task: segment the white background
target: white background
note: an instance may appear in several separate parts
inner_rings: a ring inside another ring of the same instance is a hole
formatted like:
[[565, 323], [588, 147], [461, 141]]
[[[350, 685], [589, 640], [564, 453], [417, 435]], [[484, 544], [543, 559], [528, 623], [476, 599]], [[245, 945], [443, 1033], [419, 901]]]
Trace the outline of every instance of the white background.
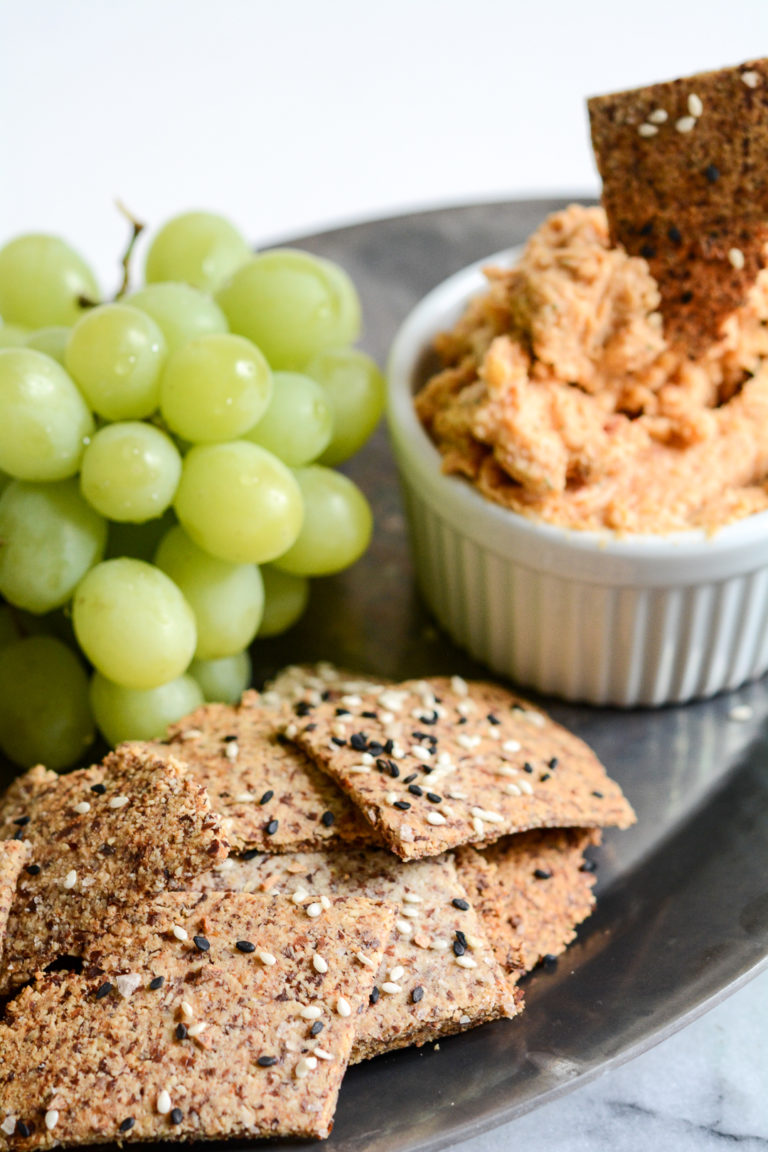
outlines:
[[587, 134], [584, 97], [768, 54], [767, 0], [644, 0], [630, 4], [617, 0], [384, 0], [375, 4], [365, 0], [0, 0], [0, 238], [30, 229], [56, 231], [70, 238], [109, 279], [125, 233], [112, 205], [119, 195], [136, 215], [154, 224], [187, 207], [206, 207], [229, 214], [256, 243], [332, 224], [416, 207], [545, 192], [596, 192], [597, 185]]

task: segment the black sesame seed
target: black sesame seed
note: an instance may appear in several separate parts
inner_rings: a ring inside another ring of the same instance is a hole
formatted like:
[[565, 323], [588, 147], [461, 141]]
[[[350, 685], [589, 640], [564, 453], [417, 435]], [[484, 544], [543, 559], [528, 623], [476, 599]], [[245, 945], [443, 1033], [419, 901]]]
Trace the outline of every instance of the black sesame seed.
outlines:
[[275, 834], [278, 830], [279, 822], [277, 819], [273, 819], [266, 824], [265, 830], [266, 834], [271, 836]]
[[487, 718], [488, 722], [492, 725], [501, 725], [501, 720], [496, 716], [492, 713], [488, 713]]
[[97, 795], [101, 795], [105, 794], [107, 790], [105, 785], [102, 783], [96, 783], [90, 787], [90, 790]]
[[335, 822], [335, 818], [334, 813], [328, 810], [323, 812], [320, 818], [322, 824], [326, 827], [331, 827]]
[[427, 740], [428, 738], [427, 734], [422, 732], [418, 730], [411, 731], [411, 737], [416, 740]]
[[39, 874], [41, 870], [41, 866], [39, 864], [33, 863], [28, 865], [27, 865], [25, 869], [28, 874], [34, 876]]
[[238, 940], [235, 945], [236, 949], [243, 953], [253, 953], [255, 950], [255, 944], [248, 940]]
[[314, 722], [306, 725], [303, 732], [309, 733], [313, 731], [317, 728], [317, 724]]
[[552, 871], [547, 869], [541, 868], [536, 868], [534, 871], [535, 878], [542, 880], [550, 879], [552, 876]]
[[273, 798], [274, 794], [274, 790], [266, 790], [262, 795], [259, 802], [260, 805], [263, 805], [267, 803]]
[[427, 792], [426, 796], [429, 801], [436, 804], [442, 802], [442, 798], [440, 795], [433, 792]]
[[317, 1020], [312, 1023], [310, 1030], [310, 1035], [315, 1036], [322, 1032], [324, 1028], [324, 1024], [321, 1020]]
[[542, 963], [545, 968], [549, 970], [556, 968], [558, 960], [557, 956], [554, 954], [546, 954], [542, 959]]
[[465, 725], [467, 722], [467, 718], [463, 716], [457, 720], [457, 724], [460, 725]]
[[187, 1038], [188, 1034], [187, 1027], [183, 1023], [179, 1023], [176, 1027], [175, 1032], [175, 1036], [177, 1040], [181, 1041]]
[[419, 717], [420, 721], [425, 724], [430, 725], [436, 724], [439, 718], [437, 712], [433, 711], [430, 715], [423, 715]]
[[352, 715], [348, 709], [341, 707], [336, 707], [335, 712], [336, 716], [341, 716]]
[[368, 745], [366, 735], [362, 732], [352, 733], [352, 735], [349, 742], [352, 748], [357, 751], [366, 751]]
[[376, 761], [376, 767], [378, 771], [382, 773], [388, 770], [388, 760], [380, 756]]
[[15, 1130], [16, 1134], [24, 1138], [28, 1138], [32, 1133], [32, 1129], [26, 1123], [21, 1120], [17, 1120]]
[[257, 1064], [261, 1067], [269, 1067], [274, 1066], [277, 1062], [277, 1058], [274, 1056], [266, 1056], [260, 1056], [257, 1060]]
[[328, 702], [331, 698], [332, 692], [327, 688], [321, 695], [321, 700], [324, 702]]
[[528, 762], [523, 763], [523, 769], [526, 773], [531, 774], [534, 772], [534, 767]]
[[332, 736], [331, 739], [332, 743], [338, 747], [342, 747], [346, 746], [346, 740], [340, 737]]
[[369, 1004], [376, 1004], [380, 997], [380, 991], [378, 987], [374, 986], [369, 997]]
[[256, 858], [259, 854], [259, 849], [250, 849], [242, 854], [242, 860], [247, 862]]
[[394, 740], [390, 738], [385, 741], [384, 746], [384, 751], [387, 756], [391, 755], [394, 749]]
[[299, 717], [306, 717], [311, 713], [312, 709], [311, 705], [306, 701], [300, 701], [295, 705], [294, 710], [295, 714]]
[[465, 933], [460, 930], [455, 930], [455, 937], [460, 943], [466, 947], [468, 946], [468, 944]]
[[408, 791], [415, 796], [420, 797], [423, 795], [423, 789], [419, 785], [415, 784], [410, 784], [408, 787]]
[[148, 986], [150, 990], [155, 991], [161, 988], [164, 983], [165, 977], [161, 975], [153, 977]]
[[656, 250], [655, 246], [649, 244], [645, 244], [640, 248], [640, 253], [643, 258], [647, 260], [653, 259], [656, 255]]
[[410, 784], [418, 778], [418, 772], [413, 772], [404, 778], [403, 782], [406, 784]]
[[462, 911], [468, 911], [470, 906], [469, 903], [466, 899], [460, 898], [454, 898], [452, 901], [452, 905], [456, 908]]
[[390, 760], [388, 762], [388, 767], [389, 775], [393, 778], [398, 778], [400, 775], [400, 770], [397, 764], [394, 761]]
[[135, 1125], [135, 1117], [129, 1116], [122, 1121], [119, 1126], [119, 1131], [124, 1133], [130, 1131]]
[[541, 774], [539, 778], [540, 782], [544, 782], [551, 778], [551, 773], [547, 772]]
[[587, 858], [583, 860], [579, 870], [585, 873], [594, 873], [597, 869], [597, 863], [593, 860]]
[[667, 231], [667, 235], [669, 239], [673, 244], [678, 245], [682, 242], [682, 235], [680, 231], [676, 226], [672, 225]]
[[681, 303], [686, 304], [690, 303], [693, 299], [693, 292], [688, 290], [682, 293], [680, 297]]
[[363, 711], [360, 716], [370, 719], [374, 719], [374, 720], [378, 719], [378, 714], [374, 711]]
[[95, 997], [98, 1001], [104, 998], [112, 991], [113, 985], [108, 981], [104, 981], [97, 989], [95, 993]]
[[379, 756], [384, 750], [383, 746], [379, 741], [369, 740], [367, 751], [374, 756]]
[[17, 818], [13, 821], [14, 824], [20, 827], [26, 826], [30, 821], [29, 815], [24, 815], [24, 816]]
[[290, 742], [284, 733], [280, 732], [275, 737], [276, 742], [282, 746], [286, 746], [290, 744]]
[[393, 807], [399, 810], [404, 811], [410, 809], [411, 805], [410, 803], [404, 800], [399, 800], [394, 803]]
[[207, 938], [201, 935], [197, 935], [193, 937], [193, 941], [198, 950], [202, 952], [208, 952], [210, 948], [210, 943]]
[[223, 738], [223, 742], [227, 743], [236, 742], [239, 737], [235, 734], [226, 734]]
[[24, 828], [18, 828], [15, 832], [12, 838], [15, 841], [19, 841], [23, 839], [24, 833]]
[[411, 999], [413, 1003], [417, 1003], [421, 1001], [424, 995], [424, 990], [422, 986], [417, 986], [412, 990], [411, 995]]
[[559, 761], [557, 757], [552, 757], [547, 764], [549, 768], [554, 771], [558, 767]]
[[178, 1125], [182, 1123], [183, 1119], [183, 1113], [180, 1108], [176, 1107], [171, 1112], [169, 1117], [170, 1121], [173, 1125]]
[[719, 169], [713, 164], [709, 164], [705, 170], [705, 177], [710, 183], [714, 183], [718, 181], [720, 174]]
[[453, 943], [453, 951], [456, 956], [460, 957], [464, 955], [466, 951], [466, 946], [456, 939]]
[[652, 234], [653, 230], [653, 222], [648, 220], [640, 229], [640, 235], [644, 236], [648, 236]]

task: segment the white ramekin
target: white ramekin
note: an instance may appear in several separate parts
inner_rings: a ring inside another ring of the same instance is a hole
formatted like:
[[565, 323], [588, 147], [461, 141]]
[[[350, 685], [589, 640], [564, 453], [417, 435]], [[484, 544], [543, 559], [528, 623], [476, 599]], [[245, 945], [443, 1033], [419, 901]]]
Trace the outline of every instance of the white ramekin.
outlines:
[[617, 537], [609, 533], [579, 532], [529, 520], [486, 500], [465, 480], [441, 473], [441, 457], [417, 418], [412, 404], [418, 364], [436, 334], [454, 324], [471, 297], [486, 288], [482, 267], [512, 263], [520, 252], [510, 249], [460, 271], [428, 294], [407, 317], [394, 340], [388, 367], [388, 422], [403, 489], [418, 583], [427, 605], [454, 640], [480, 661], [519, 684], [571, 700], [626, 707], [681, 702], [736, 687], [768, 670], [768, 511], [728, 525], [711, 536], [696, 530], [664, 536]]

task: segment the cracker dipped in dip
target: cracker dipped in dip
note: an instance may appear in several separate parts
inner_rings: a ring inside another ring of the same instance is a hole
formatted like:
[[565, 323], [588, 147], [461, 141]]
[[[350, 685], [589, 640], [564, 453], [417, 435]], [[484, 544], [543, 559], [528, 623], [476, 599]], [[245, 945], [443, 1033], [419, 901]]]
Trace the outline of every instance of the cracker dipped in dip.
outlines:
[[442, 367], [415, 397], [419, 417], [443, 454], [445, 471], [466, 476], [489, 498], [518, 513], [572, 529], [661, 534], [694, 528], [709, 530], [768, 508], [768, 271], [764, 270], [768, 213], [763, 186], [754, 192], [755, 151], [768, 123], [768, 75], [764, 60], [749, 65], [590, 101], [593, 137], [604, 184], [604, 208], [570, 207], [548, 218], [531, 238], [513, 269], [488, 269], [489, 290], [472, 301], [455, 328], [434, 342]]

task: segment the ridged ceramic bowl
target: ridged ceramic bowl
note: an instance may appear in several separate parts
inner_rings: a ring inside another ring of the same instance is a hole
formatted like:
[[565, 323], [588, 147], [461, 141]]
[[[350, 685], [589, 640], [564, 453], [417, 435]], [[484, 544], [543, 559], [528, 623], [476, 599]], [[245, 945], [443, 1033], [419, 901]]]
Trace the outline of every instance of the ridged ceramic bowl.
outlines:
[[768, 513], [753, 515], [710, 534], [694, 531], [662, 536], [617, 537], [609, 533], [579, 532], [529, 520], [487, 500], [465, 480], [442, 474], [440, 454], [416, 417], [412, 397], [423, 381], [433, 336], [455, 324], [471, 297], [485, 289], [483, 266], [513, 263], [519, 251], [510, 249], [455, 274], [428, 294], [407, 317], [394, 340], [388, 367], [388, 421], [403, 488], [418, 582], [422, 595], [442, 627], [475, 658], [519, 684], [570, 700], [625, 707], [682, 702], [736, 687], [768, 670]]

